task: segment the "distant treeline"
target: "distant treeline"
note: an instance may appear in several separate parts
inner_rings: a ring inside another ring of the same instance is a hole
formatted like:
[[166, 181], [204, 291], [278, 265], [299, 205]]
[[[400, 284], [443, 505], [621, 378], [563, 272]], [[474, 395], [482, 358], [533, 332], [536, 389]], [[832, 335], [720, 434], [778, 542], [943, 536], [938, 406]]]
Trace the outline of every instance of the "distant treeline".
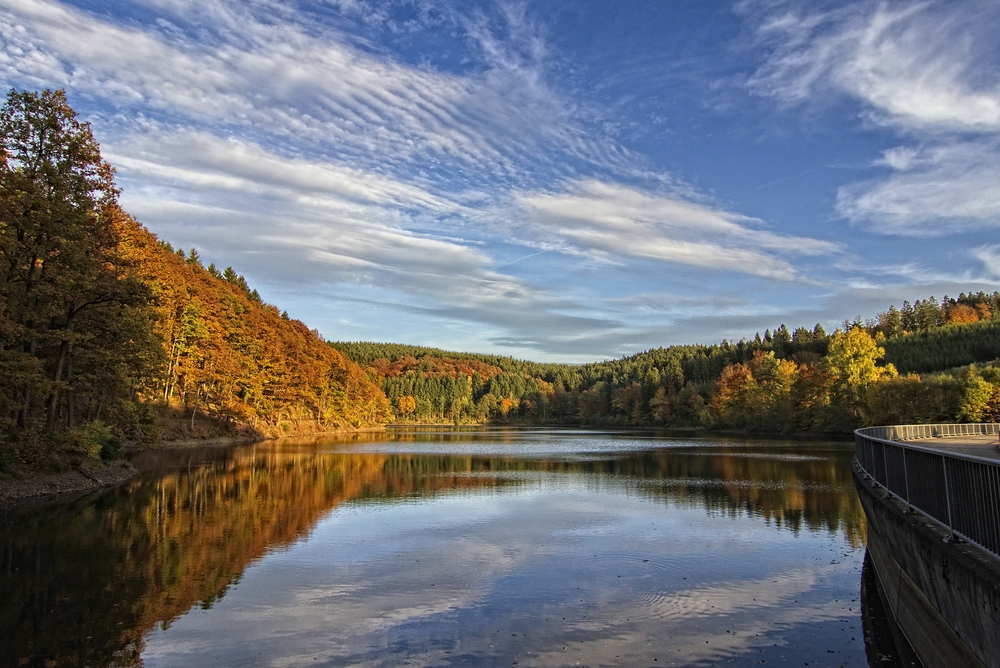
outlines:
[[64, 465], [82, 457], [115, 457], [122, 441], [153, 442], [167, 429], [196, 436], [195, 417], [208, 416], [217, 434], [258, 436], [383, 424], [390, 417], [388, 401], [358, 366], [324, 343], [320, 336], [263, 301], [233, 269], [203, 268], [195, 251], [185, 254], [160, 241], [119, 208], [112, 169], [102, 158], [88, 124], [79, 121], [61, 92], [10, 92], [0, 112], [0, 427], [0, 470], [17, 471]]
[[387, 343], [342, 342], [330, 343], [379, 379], [399, 422], [524, 422], [549, 424], [693, 427], [779, 433], [798, 431], [845, 432], [864, 424], [939, 421], [1000, 420], [1000, 371], [994, 363], [1000, 358], [1000, 293], [978, 293], [937, 300], [933, 297], [889, 309], [872, 320], [848, 322], [830, 336], [821, 326], [791, 330], [784, 324], [750, 340], [661, 348], [614, 360], [581, 365], [541, 364], [492, 355], [478, 355]]

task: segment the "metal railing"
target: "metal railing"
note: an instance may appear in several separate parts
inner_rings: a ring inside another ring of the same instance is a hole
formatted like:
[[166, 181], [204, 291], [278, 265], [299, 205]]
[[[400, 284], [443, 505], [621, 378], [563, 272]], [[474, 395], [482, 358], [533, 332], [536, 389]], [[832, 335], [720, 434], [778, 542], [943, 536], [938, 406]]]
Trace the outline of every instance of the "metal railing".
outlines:
[[859, 432], [868, 437], [892, 441], [900, 441], [929, 438], [978, 435], [995, 435], [1000, 433], [1000, 424], [994, 423], [977, 423], [973, 424], [932, 424], [881, 426], [859, 429], [855, 433]]
[[1000, 434], [1000, 424], [938, 424], [934, 425], [909, 425], [863, 428], [855, 431], [857, 461], [864, 473], [885, 490], [905, 502], [909, 508], [922, 514], [946, 528], [953, 538], [959, 538], [982, 548], [1000, 558], [1000, 460], [946, 451], [932, 447], [902, 442], [910, 439], [938, 437]]

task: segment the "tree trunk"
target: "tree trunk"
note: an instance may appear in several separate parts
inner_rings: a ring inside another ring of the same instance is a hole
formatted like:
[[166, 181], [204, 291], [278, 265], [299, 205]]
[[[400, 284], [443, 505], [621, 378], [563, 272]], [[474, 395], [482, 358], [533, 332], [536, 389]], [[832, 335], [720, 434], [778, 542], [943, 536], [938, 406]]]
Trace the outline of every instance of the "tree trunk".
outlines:
[[67, 363], [67, 381], [68, 385], [67, 390], [67, 428], [73, 428], [74, 424], [74, 402], [73, 379], [73, 348], [71, 343]]
[[[17, 424], [19, 428], [26, 428], [28, 423], [28, 418], [31, 400], [31, 395], [30, 388], [26, 386], [23, 391], [21, 408], [18, 410]], [[36, 351], [36, 340], [32, 339], [28, 344], [27, 351], [30, 355], [34, 356]]]
[[97, 402], [93, 420], [95, 421], [99, 420], [103, 408], [103, 404], [106, 393], [106, 388], [102, 387], [99, 397]]
[[27, 428], [27, 419], [31, 398], [30, 389], [25, 386], [22, 397], [22, 406], [18, 411], [17, 424], [19, 428]]
[[48, 398], [48, 407], [46, 423], [46, 431], [51, 432], [54, 430], [56, 413], [59, 395], [59, 386], [70, 345], [68, 341], [65, 340], [61, 343], [54, 376], [54, 387]]
[[192, 409], [191, 424], [190, 428], [193, 432], [195, 421], [195, 417], [198, 404], [198, 400], [200, 392], [200, 384], [196, 386], [196, 392]]
[[168, 367], [166, 375], [164, 394], [164, 404], [169, 406], [169, 400], [173, 390], [173, 377], [179, 358], [180, 352], [178, 343], [175, 339], [171, 347], [171, 351], [168, 357]]

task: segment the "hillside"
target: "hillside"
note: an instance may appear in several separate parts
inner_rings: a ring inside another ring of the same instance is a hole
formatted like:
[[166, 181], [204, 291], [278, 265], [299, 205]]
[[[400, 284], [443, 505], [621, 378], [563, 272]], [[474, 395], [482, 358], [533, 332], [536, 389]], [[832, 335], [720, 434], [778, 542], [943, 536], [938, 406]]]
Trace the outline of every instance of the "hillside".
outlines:
[[1000, 359], [1000, 320], [985, 320], [976, 322], [957, 323], [895, 336], [885, 340], [886, 361], [894, 364], [901, 373], [926, 373], [943, 371], [971, 364], [988, 362]]
[[995, 419], [1000, 415], [1000, 381], [990, 363], [1000, 357], [1000, 294], [963, 294], [956, 298], [918, 300], [898, 310], [893, 307], [869, 321], [849, 323], [830, 336], [819, 326], [790, 330], [784, 324], [751, 340], [658, 348], [618, 359], [579, 365], [542, 364], [492, 355], [482, 355], [387, 343], [335, 342], [330, 344], [378, 378], [399, 422], [510, 423], [687, 427], [768, 432], [843, 432], [869, 423]]
[[63, 468], [89, 458], [115, 458], [122, 442], [155, 443], [165, 432], [173, 438], [216, 436], [257, 437], [380, 425], [388, 418], [388, 402], [360, 368], [331, 347], [315, 332], [263, 302], [236, 271], [202, 267], [195, 250], [184, 256], [161, 241], [119, 208], [112, 169], [104, 160], [87, 124], [79, 122], [60, 91], [11, 93], [0, 114], [4, 134], [0, 161], [0, 333], [0, 471], [14, 472]]

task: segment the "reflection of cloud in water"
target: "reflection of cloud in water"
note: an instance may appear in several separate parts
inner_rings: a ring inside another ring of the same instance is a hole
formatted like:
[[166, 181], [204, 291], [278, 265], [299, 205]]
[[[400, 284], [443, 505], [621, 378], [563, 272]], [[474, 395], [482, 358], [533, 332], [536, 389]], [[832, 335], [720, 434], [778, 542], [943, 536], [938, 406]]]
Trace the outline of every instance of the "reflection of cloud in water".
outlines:
[[[531, 657], [543, 665], [565, 665], [568, 658], [598, 665], [625, 665], [655, 658], [662, 664], [683, 663], [744, 654], [764, 643], [764, 638], [794, 625], [822, 624], [844, 619], [845, 614], [855, 615], [838, 602], [810, 603], [799, 604], [798, 599], [805, 597], [826, 578], [837, 574], [854, 578], [856, 568], [852, 565], [788, 571], [768, 578], [669, 592], [652, 592], [632, 605], [624, 604], [618, 608], [604, 611], [604, 618], [612, 621], [573, 625], [572, 630], [598, 636], [541, 651]], [[572, 649], [574, 655], [567, 657], [564, 646]], [[670, 643], [662, 643], [665, 629]]]
[[[845, 609], [837, 603], [798, 606], [773, 615], [769, 610], [766, 620], [759, 617], [746, 617], [725, 620], [724, 628], [684, 627], [672, 626], [666, 633], [659, 627], [647, 627], [639, 624], [608, 626], [605, 634], [584, 640], [563, 642], [531, 654], [531, 665], [562, 666], [577, 662], [586, 665], [616, 666], [655, 662], [662, 666], [678, 665], [685, 666], [701, 662], [708, 664], [743, 655], [768, 655], [774, 646], [784, 646], [787, 642], [780, 634], [796, 626], [822, 625], [844, 619]], [[823, 650], [840, 657], [835, 650]], [[846, 665], [838, 658], [835, 665]], [[807, 658], [816, 658], [806, 653]]]
[[[613, 456], [654, 451], [667, 451], [710, 456], [730, 453], [720, 452], [719, 447], [775, 447], [771, 444], [735, 443], [723, 443], [713, 440], [693, 440], [637, 435], [633, 433], [595, 432], [571, 430], [531, 430], [524, 431], [499, 431], [393, 432], [381, 433], [372, 441], [345, 440], [341, 442], [324, 444], [321, 451], [333, 454], [398, 454], [466, 456], [509, 456], [534, 458], [540, 456], [577, 461], [591, 461], [596, 456]], [[792, 452], [789, 456], [794, 458], [801, 456]]]
[[766, 578], [754, 580], [741, 580], [721, 585], [695, 588], [669, 593], [656, 592], [644, 598], [636, 609], [639, 615], [650, 619], [665, 620], [684, 620], [692, 617], [726, 615], [782, 604], [789, 604], [816, 586], [817, 582], [835, 570], [844, 571], [824, 566], [809, 570], [801, 569], [782, 573], [774, 578]]
[[[847, 612], [820, 591], [838, 587], [849, 593], [857, 584], [857, 563], [848, 558], [843, 565], [830, 564], [831, 551], [841, 554], [844, 546], [827, 535], [797, 538], [785, 533], [763, 532], [751, 520], [734, 527], [730, 518], [707, 515], [702, 508], [670, 510], [619, 490], [582, 490], [551, 482], [534, 493], [439, 497], [428, 503], [373, 506], [345, 505], [315, 527], [310, 539], [248, 568], [241, 582], [209, 611], [192, 610], [170, 629], [151, 633], [144, 658], [148, 667], [191, 664], [192, 657], [220, 656], [220, 664], [387, 666], [407, 660], [411, 665], [512, 665], [563, 666], [579, 660], [586, 665], [623, 665], [657, 658], [660, 666], [744, 653], [751, 647], [785, 643], [789, 628], [840, 619]], [[802, 551], [820, 555], [803, 565]], [[253, 633], [253, 642], [233, 641]]]

